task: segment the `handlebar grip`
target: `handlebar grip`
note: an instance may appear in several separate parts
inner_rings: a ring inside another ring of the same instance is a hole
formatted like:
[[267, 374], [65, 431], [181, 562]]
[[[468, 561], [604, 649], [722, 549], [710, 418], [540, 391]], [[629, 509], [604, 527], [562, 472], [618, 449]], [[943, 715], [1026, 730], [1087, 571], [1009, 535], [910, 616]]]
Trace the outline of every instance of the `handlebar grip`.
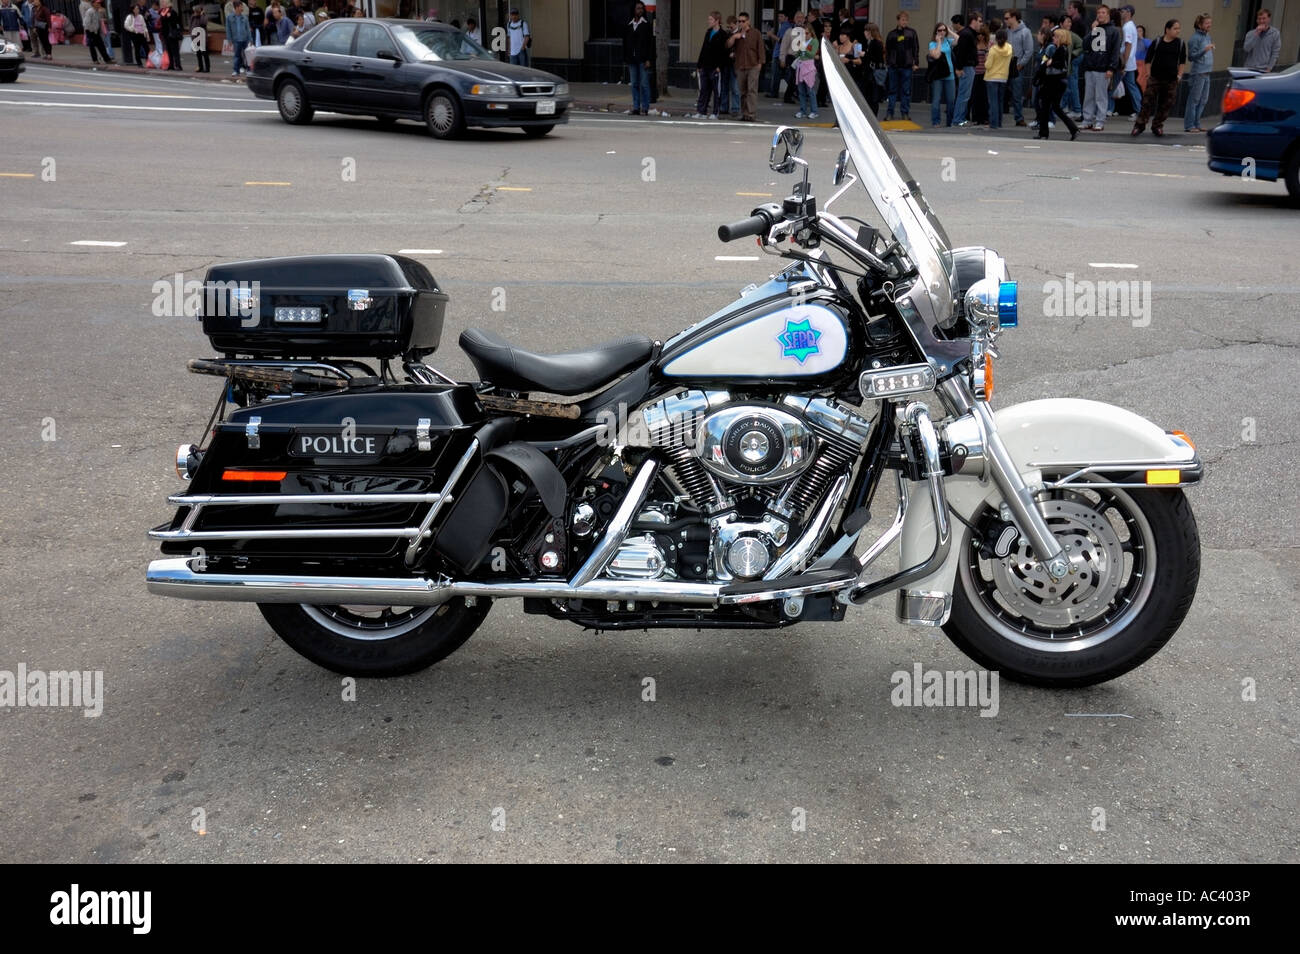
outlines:
[[766, 233], [770, 227], [771, 221], [767, 215], [761, 214], [756, 214], [734, 223], [719, 225], [718, 230], [718, 238], [724, 242], [730, 242], [743, 237], [760, 235]]

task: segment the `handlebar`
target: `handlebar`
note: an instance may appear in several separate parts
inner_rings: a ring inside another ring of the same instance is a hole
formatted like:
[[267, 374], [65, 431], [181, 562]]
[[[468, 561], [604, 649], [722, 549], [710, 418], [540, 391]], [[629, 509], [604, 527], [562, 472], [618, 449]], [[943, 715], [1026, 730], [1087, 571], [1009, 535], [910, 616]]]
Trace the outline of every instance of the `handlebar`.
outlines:
[[773, 204], [769, 204], [753, 210], [748, 218], [732, 223], [718, 226], [718, 238], [724, 242], [730, 242], [740, 238], [765, 234], [782, 215], [780, 206]]

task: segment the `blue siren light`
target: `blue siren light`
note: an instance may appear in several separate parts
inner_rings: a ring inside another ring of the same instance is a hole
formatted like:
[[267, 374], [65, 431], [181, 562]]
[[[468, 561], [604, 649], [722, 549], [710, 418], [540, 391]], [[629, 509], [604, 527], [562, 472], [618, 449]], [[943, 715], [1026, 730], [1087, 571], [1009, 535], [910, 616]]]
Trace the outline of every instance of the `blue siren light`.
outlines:
[[999, 325], [1003, 328], [1018, 326], [1018, 284], [1014, 281], [1000, 282], [998, 302]]

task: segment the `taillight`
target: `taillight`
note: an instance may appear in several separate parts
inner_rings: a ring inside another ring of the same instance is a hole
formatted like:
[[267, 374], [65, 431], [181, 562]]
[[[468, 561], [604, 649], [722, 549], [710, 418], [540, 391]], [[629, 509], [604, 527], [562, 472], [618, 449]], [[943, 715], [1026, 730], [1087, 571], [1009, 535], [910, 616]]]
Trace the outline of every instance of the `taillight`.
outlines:
[[286, 476], [286, 471], [253, 470], [249, 469], [226, 468], [223, 472], [222, 480], [227, 481], [258, 482], [276, 482], [283, 481]]
[[1229, 88], [1224, 95], [1222, 110], [1225, 116], [1230, 112], [1243, 108], [1256, 98], [1256, 91], [1245, 89]]

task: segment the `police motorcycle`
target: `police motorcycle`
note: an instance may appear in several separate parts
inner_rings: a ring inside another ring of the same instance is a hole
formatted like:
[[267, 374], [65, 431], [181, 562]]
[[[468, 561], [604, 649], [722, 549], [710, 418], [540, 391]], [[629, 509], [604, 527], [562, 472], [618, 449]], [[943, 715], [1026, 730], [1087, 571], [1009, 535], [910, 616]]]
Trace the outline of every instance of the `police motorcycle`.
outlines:
[[[717, 231], [724, 242], [748, 237], [788, 265], [729, 306], [662, 342], [634, 335], [571, 354], [532, 354], [487, 330], [470, 328], [459, 339], [481, 380], [455, 382], [424, 361], [439, 345], [447, 296], [423, 265], [401, 256], [368, 255], [259, 260], [212, 267], [204, 328], [218, 356], [189, 366], [227, 379], [202, 446], [182, 445], [175, 464], [187, 488], [170, 498], [175, 516], [150, 532], [165, 556], [148, 566], [147, 589], [161, 596], [256, 603], [269, 625], [301, 655], [337, 673], [379, 677], [415, 672], [451, 654], [486, 620], [494, 600], [521, 598], [524, 610], [599, 630], [666, 628], [779, 628], [810, 620], [852, 623], [854, 606], [892, 596], [900, 623], [941, 628], [972, 659], [1013, 679], [1042, 686], [1082, 686], [1113, 678], [1147, 661], [1177, 631], [1192, 603], [1199, 575], [1199, 532], [1182, 487], [1200, 480], [1203, 467], [1191, 439], [1110, 404], [1061, 397], [993, 409], [995, 347], [1018, 324], [1017, 288], [1002, 257], [987, 247], [955, 247], [835, 55], [825, 55], [826, 78], [845, 144], [834, 171], [835, 195], [821, 204], [810, 188], [800, 129], [780, 128], [772, 139], [770, 168], [797, 177], [791, 195]], [[870, 509], [883, 483], [895, 514], [884, 521]], [[870, 217], [829, 211], [842, 200]]]

